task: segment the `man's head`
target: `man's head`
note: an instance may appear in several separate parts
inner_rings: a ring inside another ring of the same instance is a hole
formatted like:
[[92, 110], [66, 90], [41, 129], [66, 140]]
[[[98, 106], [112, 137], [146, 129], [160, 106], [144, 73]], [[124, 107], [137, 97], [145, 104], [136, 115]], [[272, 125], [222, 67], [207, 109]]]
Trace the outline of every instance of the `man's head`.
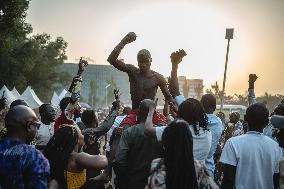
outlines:
[[127, 106], [128, 107], [124, 107], [121, 115], [127, 115], [131, 110], [131, 108]]
[[210, 94], [206, 94], [202, 96], [201, 101], [203, 107], [205, 112], [209, 114], [211, 114], [215, 111], [216, 107], [216, 97], [215, 99], [214, 95]]
[[149, 110], [150, 104], [153, 104], [154, 102], [153, 100], [149, 99], [145, 99], [143, 100], [142, 100], [139, 106], [138, 121], [139, 122], [144, 122], [146, 120]]
[[263, 103], [255, 103], [247, 108], [245, 117], [244, 117], [246, 122], [248, 123], [249, 130], [251, 131], [255, 131], [262, 132], [263, 128], [268, 124], [269, 120], [269, 112], [268, 110]]
[[93, 128], [98, 126], [98, 120], [94, 110], [86, 110], [82, 113], [81, 120], [84, 124], [86, 127], [87, 128]]
[[284, 103], [280, 103], [280, 104], [276, 106], [272, 114], [275, 115], [280, 115], [284, 116]]
[[140, 70], [140, 72], [144, 73], [150, 70], [150, 68], [152, 60], [151, 55], [149, 51], [145, 49], [143, 49], [139, 51], [137, 55], [138, 66]]
[[178, 108], [177, 118], [181, 118], [188, 122], [188, 124], [193, 125], [199, 125], [199, 126], [207, 129], [208, 121], [208, 119], [201, 104], [198, 100], [191, 98], [189, 98], [182, 102]]
[[240, 120], [240, 114], [237, 112], [232, 112], [229, 117], [230, 121], [230, 122], [235, 124], [236, 123]]
[[42, 104], [39, 108], [39, 113], [41, 117], [42, 122], [43, 121], [50, 122], [54, 122], [55, 120], [56, 115], [55, 110], [52, 106], [51, 104]]
[[274, 126], [273, 131], [273, 136], [275, 136], [278, 142], [280, 147], [284, 148], [284, 116], [278, 115], [273, 115], [270, 120], [272, 125]]
[[10, 137], [17, 138], [27, 143], [30, 143], [34, 138], [36, 134], [39, 123], [37, 118], [36, 115], [32, 109], [26, 106], [22, 105], [17, 105], [8, 111], [5, 118], [5, 126], [7, 129], [7, 136]]
[[226, 118], [225, 114], [222, 112], [218, 112], [217, 115], [219, 117], [223, 123], [225, 122], [225, 118]]
[[71, 98], [72, 97], [64, 97], [60, 102], [59, 106], [60, 104], [60, 109], [63, 113], [64, 111], [70, 102]]
[[29, 107], [28, 103], [24, 100], [20, 99], [18, 99], [14, 101], [10, 104], [10, 109], [11, 109], [16, 106], [19, 105], [23, 105]]

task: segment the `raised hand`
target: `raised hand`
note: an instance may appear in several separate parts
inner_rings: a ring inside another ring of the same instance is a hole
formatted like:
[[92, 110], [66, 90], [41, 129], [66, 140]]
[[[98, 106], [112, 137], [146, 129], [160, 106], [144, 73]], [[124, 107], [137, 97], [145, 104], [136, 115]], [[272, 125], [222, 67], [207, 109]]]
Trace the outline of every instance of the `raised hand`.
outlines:
[[78, 74], [81, 74], [84, 70], [85, 72], [86, 66], [87, 68], [88, 62], [87, 61], [82, 59], [82, 58], [81, 56], [78, 66]]
[[176, 51], [172, 53], [170, 57], [171, 59], [172, 64], [176, 64], [176, 65], [180, 63], [181, 62], [183, 57], [187, 55], [185, 51], [183, 49], [179, 49], [179, 51]]
[[115, 100], [119, 100], [119, 98], [121, 95], [121, 93], [119, 93], [119, 89], [114, 89], [114, 94]]
[[256, 74], [250, 74], [249, 77], [249, 81], [250, 83], [254, 83], [257, 79], [258, 78]]
[[135, 33], [134, 32], [130, 32], [121, 40], [124, 44], [128, 44], [136, 40], [137, 37]]

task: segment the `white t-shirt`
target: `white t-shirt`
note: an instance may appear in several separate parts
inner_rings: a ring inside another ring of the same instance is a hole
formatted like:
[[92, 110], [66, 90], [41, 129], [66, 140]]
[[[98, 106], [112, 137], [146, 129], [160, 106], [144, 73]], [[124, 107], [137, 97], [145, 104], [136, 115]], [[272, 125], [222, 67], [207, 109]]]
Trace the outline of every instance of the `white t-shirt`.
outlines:
[[110, 151], [110, 146], [109, 142], [114, 129], [119, 126], [124, 119], [127, 115], [121, 115], [123, 116], [118, 116], [116, 117], [114, 122], [112, 126], [107, 133], [107, 138], [106, 151]]
[[[205, 160], [207, 157], [209, 153], [211, 146], [211, 142], [212, 138], [211, 133], [209, 130], [205, 130], [202, 128], [200, 128], [199, 133], [199, 135], [195, 135], [194, 129], [191, 125], [189, 128], [191, 132], [193, 140], [193, 151], [194, 159], [197, 160], [201, 161], [204, 165], [205, 164]], [[163, 126], [161, 127], [155, 127], [156, 131], [156, 136], [158, 141], [161, 141], [164, 130], [166, 127], [167, 126]]]
[[46, 145], [49, 141], [52, 136], [53, 136], [54, 132], [54, 123], [49, 124], [51, 125], [46, 125], [42, 123], [41, 124], [37, 132], [36, 139], [36, 144], [39, 145]]
[[253, 131], [250, 131], [243, 135], [230, 138], [226, 143], [223, 149], [221, 157], [220, 162], [231, 165], [236, 166], [235, 189], [273, 189], [273, 174], [279, 172], [279, 162], [282, 156], [282, 153], [280, 148], [276, 142], [261, 133]]

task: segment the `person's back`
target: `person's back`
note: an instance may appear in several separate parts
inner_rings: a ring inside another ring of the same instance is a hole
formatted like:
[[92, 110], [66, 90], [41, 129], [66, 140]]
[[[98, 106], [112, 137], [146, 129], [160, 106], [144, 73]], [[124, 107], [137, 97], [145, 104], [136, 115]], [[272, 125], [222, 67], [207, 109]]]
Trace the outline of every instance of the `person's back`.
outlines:
[[40, 177], [44, 178], [45, 176], [47, 182], [47, 177], [49, 173], [49, 164], [47, 160], [41, 152], [26, 144], [23, 144], [17, 141], [8, 139], [3, 139], [0, 143], [0, 183], [3, 188], [15, 188], [19, 189], [24, 188], [42, 188], [47, 183], [42, 183], [35, 177]]
[[213, 157], [220, 139], [224, 128], [223, 127], [222, 123], [220, 119], [221, 118], [219, 118], [213, 114], [207, 114], [208, 120], [208, 127], [211, 132], [212, 136], [212, 141], [210, 151], [206, 160], [206, 166], [211, 175], [213, 175], [214, 174], [215, 166]]
[[6, 189], [15, 188], [20, 189], [29, 188], [47, 188], [47, 184], [49, 176], [49, 171], [50, 169], [48, 160], [44, 157], [42, 153], [34, 148], [32, 146], [28, 145], [35, 137], [39, 123], [36, 115], [33, 110], [26, 106], [22, 105], [16, 105], [11, 109], [7, 112], [5, 119], [5, 126], [7, 130], [6, 138], [0, 141], [0, 183], [1, 187]]
[[263, 135], [262, 131], [269, 121], [268, 117], [269, 113], [266, 107], [262, 103], [257, 103], [250, 106], [246, 111], [245, 120], [247, 121], [249, 130], [246, 134], [230, 138], [226, 143], [223, 149], [220, 160], [223, 164], [224, 168], [224, 176], [222, 184], [222, 188], [230, 189], [233, 188], [239, 189], [248, 188], [248, 189], [253, 188], [263, 189], [274, 188], [278, 183], [275, 178], [277, 178], [279, 171], [279, 162], [282, 156], [281, 150], [277, 143], [268, 137]]
[[226, 144], [228, 147], [230, 152], [234, 152], [237, 156], [232, 159], [231, 155], [227, 154], [224, 150], [221, 159], [222, 163], [230, 163], [237, 162], [236, 167], [236, 173], [235, 184], [236, 188], [252, 188], [265, 189], [273, 187], [273, 174], [278, 171], [278, 163], [281, 156], [281, 151], [277, 143], [268, 137], [260, 133], [252, 131], [248, 131], [246, 134], [239, 136], [234, 137], [229, 139]]
[[[121, 160], [126, 163], [127, 170], [125, 174], [126, 188], [134, 188], [138, 189], [140, 188], [144, 188], [147, 182], [147, 179], [150, 173], [150, 169], [152, 160], [161, 156], [162, 149], [160, 143], [154, 138], [147, 137], [144, 133], [144, 124], [139, 124], [127, 129], [123, 134], [121, 140], [125, 142], [120, 142], [118, 151], [115, 160], [120, 164]], [[127, 155], [120, 151], [125, 148], [125, 144], [129, 144], [128, 145]]]

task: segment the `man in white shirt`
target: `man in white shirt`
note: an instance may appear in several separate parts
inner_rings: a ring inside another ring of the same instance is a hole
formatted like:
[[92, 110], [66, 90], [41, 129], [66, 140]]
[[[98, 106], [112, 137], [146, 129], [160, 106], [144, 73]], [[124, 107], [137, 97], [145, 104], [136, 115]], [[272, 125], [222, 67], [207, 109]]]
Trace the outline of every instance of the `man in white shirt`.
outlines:
[[269, 122], [269, 112], [263, 103], [256, 103], [248, 107], [245, 117], [245, 120], [248, 124], [248, 132], [243, 135], [230, 138], [225, 145], [220, 160], [224, 167], [224, 176], [221, 188], [226, 189], [234, 189], [232, 188], [241, 189], [268, 189], [277, 188], [279, 173], [279, 162], [282, 156], [282, 152], [277, 143], [262, 133], [263, 129]]
[[55, 110], [52, 106], [51, 104], [42, 104], [39, 108], [39, 112], [41, 119], [41, 124], [38, 130], [36, 138], [36, 145], [38, 149], [40, 149], [44, 148], [54, 133], [54, 127], [55, 117], [56, 115]]

